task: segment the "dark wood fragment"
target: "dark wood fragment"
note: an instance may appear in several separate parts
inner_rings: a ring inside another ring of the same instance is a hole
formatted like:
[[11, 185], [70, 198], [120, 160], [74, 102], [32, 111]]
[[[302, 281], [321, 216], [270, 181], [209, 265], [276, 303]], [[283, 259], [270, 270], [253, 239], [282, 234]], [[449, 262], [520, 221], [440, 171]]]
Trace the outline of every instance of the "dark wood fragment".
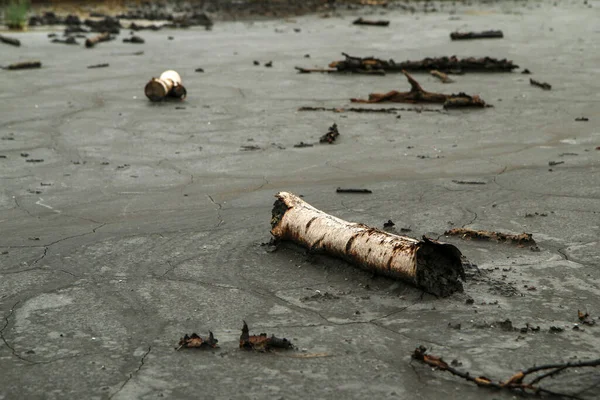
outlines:
[[504, 38], [502, 30], [488, 30], [490, 31], [474, 32], [454, 32], [450, 34], [451, 40], [462, 40], [477, 39], [500, 38]]
[[2, 35], [0, 35], [0, 42], [14, 46], [19, 47], [21, 44], [20, 40]]
[[549, 83], [537, 81], [533, 79], [530, 79], [530, 83], [532, 86], [536, 86], [541, 88], [544, 90], [551, 90], [552, 87]]
[[372, 20], [364, 19], [361, 17], [353, 21], [354, 26], [355, 25], [360, 25], [379, 26], [385, 27], [389, 26], [390, 22], [389, 20]]

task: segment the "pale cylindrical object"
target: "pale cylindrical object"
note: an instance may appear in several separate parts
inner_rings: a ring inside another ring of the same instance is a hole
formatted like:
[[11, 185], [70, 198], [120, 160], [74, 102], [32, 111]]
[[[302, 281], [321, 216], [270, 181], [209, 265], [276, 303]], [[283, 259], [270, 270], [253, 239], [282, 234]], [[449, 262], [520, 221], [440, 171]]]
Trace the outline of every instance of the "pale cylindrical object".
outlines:
[[351, 223], [322, 212], [291, 193], [281, 192], [276, 195], [277, 199], [273, 207], [271, 225], [271, 233], [276, 240], [288, 240], [307, 248], [311, 251], [324, 253], [344, 259], [366, 270], [405, 281], [435, 295], [444, 297], [456, 292], [463, 292], [462, 282], [465, 278], [460, 251], [453, 245], [438, 242], [425, 237], [421, 240], [392, 234], [358, 223]]
[[169, 70], [162, 73], [159, 78], [152, 78], [147, 84], [145, 88], [145, 95], [152, 101], [162, 101], [165, 97], [170, 96], [178, 98], [185, 98], [187, 92], [185, 88], [182, 84], [181, 76], [174, 70]]

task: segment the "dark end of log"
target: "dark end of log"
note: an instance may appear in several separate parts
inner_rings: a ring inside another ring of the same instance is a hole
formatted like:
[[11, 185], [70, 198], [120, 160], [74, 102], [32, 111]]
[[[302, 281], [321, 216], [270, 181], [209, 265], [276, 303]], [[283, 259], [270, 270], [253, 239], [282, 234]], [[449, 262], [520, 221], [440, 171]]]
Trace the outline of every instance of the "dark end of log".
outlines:
[[274, 228], [277, 226], [289, 208], [281, 198], [277, 197], [276, 201], [274, 203], [272, 210], [271, 227]]
[[417, 286], [422, 288], [427, 292], [442, 297], [446, 297], [456, 292], [463, 292], [464, 289], [462, 283], [466, 278], [461, 257], [462, 255], [459, 249], [452, 245], [431, 240], [424, 236], [416, 253], [417, 261], [416, 280]]

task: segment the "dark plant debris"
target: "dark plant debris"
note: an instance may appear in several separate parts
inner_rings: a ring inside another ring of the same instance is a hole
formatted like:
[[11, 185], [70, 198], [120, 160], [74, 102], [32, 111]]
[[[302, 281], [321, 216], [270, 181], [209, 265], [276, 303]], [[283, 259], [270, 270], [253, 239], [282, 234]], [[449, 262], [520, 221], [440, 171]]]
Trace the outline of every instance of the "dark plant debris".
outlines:
[[23, 61], [25, 62], [20, 62], [11, 64], [5, 67], [3, 69], [12, 70], [33, 69], [37, 68], [41, 68], [42, 64], [40, 61]]
[[242, 333], [240, 337], [240, 341], [239, 348], [247, 350], [254, 350], [262, 352], [271, 351], [275, 349], [293, 349], [294, 347], [292, 343], [286, 338], [278, 338], [273, 335], [269, 338], [265, 332], [258, 335], [249, 335], [249, 329], [247, 323], [243, 321]]
[[399, 111], [408, 109], [404, 108], [337, 108], [315, 107], [306, 106], [298, 108], [298, 111], [329, 111], [339, 113], [349, 112], [364, 113], [384, 113], [395, 114]]
[[508, 234], [500, 232], [496, 232], [483, 230], [475, 230], [467, 228], [454, 228], [443, 233], [446, 235], [455, 236], [459, 236], [463, 239], [492, 240], [500, 242], [508, 242], [519, 245], [528, 244], [535, 244], [535, 240], [533, 239], [532, 234], [527, 233], [517, 234]]
[[575, 121], [581, 122], [585, 122], [589, 121], [589, 118], [585, 117], [577, 117], [579, 118], [575, 118]]
[[378, 26], [385, 27], [389, 26], [390, 22], [389, 20], [372, 20], [364, 19], [361, 17], [353, 21], [354, 26], [355, 25], [363, 25]]
[[489, 31], [475, 32], [454, 32], [450, 34], [451, 40], [462, 40], [477, 39], [500, 38], [504, 38], [502, 30], [487, 30]]
[[578, 319], [582, 324], [591, 326], [594, 325], [595, 325], [596, 321], [593, 320], [590, 316], [588, 312], [583, 312], [579, 310], [578, 311]]
[[525, 69], [520, 73], [525, 74], [531, 74], [531, 71], [529, 69]]
[[328, 130], [328, 132], [322, 136], [321, 137], [319, 141], [321, 142], [319, 143], [326, 143], [333, 144], [339, 136], [340, 135], [337, 128], [337, 124], [334, 123]]
[[395, 226], [395, 223], [390, 219], [386, 222], [384, 222], [383, 227], [385, 228], [389, 228]]
[[545, 82], [540, 82], [533, 79], [530, 79], [530, 83], [532, 86], [536, 86], [541, 88], [544, 90], [551, 90], [552, 86], [549, 84]]
[[132, 35], [132, 36], [128, 38], [124, 38], [123, 41], [124, 43], [141, 44], [145, 43], [145, 40], [141, 37], [136, 35]]
[[485, 185], [486, 183], [487, 182], [477, 181], [472, 181], [456, 180], [452, 180], [452, 182], [456, 184], [469, 185]]
[[372, 192], [371, 190], [367, 189], [347, 188], [342, 188], [338, 187], [336, 190], [336, 193], [354, 193], [367, 194], [371, 194]]
[[203, 73], [204, 71], [204, 69], [202, 68], [197, 68], [196, 67], [195, 72]]
[[310, 143], [306, 143], [301, 141], [300, 143], [293, 145], [293, 147], [298, 148], [313, 147], [314, 145]]
[[218, 348], [218, 340], [216, 339], [211, 331], [209, 331], [209, 338], [203, 338], [193, 332], [189, 337], [187, 334], [182, 338], [180, 340], [178, 344], [180, 346], [175, 349], [179, 350], [182, 348], [198, 348], [196, 349]]
[[18, 47], [22, 44], [20, 42], [19, 40], [15, 38], [9, 37], [2, 35], [0, 35], [0, 42]]
[[549, 166], [553, 166], [560, 165], [566, 163], [563, 161], [549, 161], [548, 164]]
[[448, 57], [426, 58], [419, 60], [410, 61], [410, 60], [398, 63], [391, 59], [388, 61], [372, 57], [357, 57], [342, 53], [345, 57], [345, 60], [335, 61], [329, 64], [329, 68], [333, 68], [339, 72], [350, 72], [358, 70], [367, 71], [401, 72], [408, 71], [423, 71], [427, 72], [434, 70], [450, 73], [481, 72], [509, 72], [519, 67], [508, 60], [504, 59], [501, 60], [489, 57], [479, 58], [470, 57], [460, 59], [455, 56]]

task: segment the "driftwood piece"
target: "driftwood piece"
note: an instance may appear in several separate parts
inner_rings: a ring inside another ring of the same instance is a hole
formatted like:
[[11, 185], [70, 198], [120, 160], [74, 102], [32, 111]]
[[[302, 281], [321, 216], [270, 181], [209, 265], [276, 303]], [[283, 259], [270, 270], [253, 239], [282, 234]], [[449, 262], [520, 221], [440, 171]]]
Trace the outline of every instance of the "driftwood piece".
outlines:
[[449, 372], [453, 375], [474, 383], [479, 386], [500, 390], [505, 390], [514, 391], [520, 394], [525, 393], [540, 395], [544, 394], [560, 398], [582, 399], [580, 396], [552, 391], [539, 386], [539, 383], [544, 379], [553, 377], [563, 372], [568, 369], [578, 369], [586, 367], [600, 367], [600, 358], [586, 361], [581, 361], [543, 365], [536, 366], [522, 370], [514, 374], [505, 381], [495, 380], [477, 374], [461, 371], [453, 367], [447, 363], [440, 357], [427, 354], [427, 348], [420, 346], [412, 353], [412, 359], [417, 360], [439, 370]]
[[545, 82], [540, 82], [530, 78], [530, 83], [532, 86], [536, 86], [541, 88], [544, 90], [551, 90], [552, 86], [549, 84]]
[[372, 192], [371, 190], [367, 189], [346, 188], [344, 188], [338, 187], [336, 190], [336, 193], [354, 193], [367, 194], [371, 194]]
[[518, 245], [529, 244], [534, 244], [536, 243], [531, 234], [527, 233], [517, 234], [508, 234], [500, 232], [496, 232], [483, 230], [475, 230], [467, 228], [455, 228], [445, 232], [444, 235], [459, 236], [464, 239], [491, 240], [502, 242], [510, 242]]
[[379, 274], [402, 280], [435, 295], [444, 297], [463, 290], [462, 281], [465, 277], [460, 251], [453, 245], [441, 243], [424, 237], [420, 240], [392, 234], [358, 223], [353, 223], [342, 220], [317, 209], [293, 194], [286, 192], [281, 192], [276, 195], [277, 199], [272, 210], [271, 233], [276, 241], [291, 241], [312, 251], [325, 253], [345, 260], [363, 269]]
[[0, 42], [18, 47], [21, 45], [20, 40], [2, 35], [0, 35]]
[[102, 68], [109, 67], [109, 64], [107, 63], [103, 63], [99, 64], [91, 65], [87, 66], [88, 69]]
[[474, 32], [451, 32], [450, 36], [452, 40], [462, 40], [477, 39], [500, 38], [504, 38], [502, 30], [488, 30], [490, 31]]
[[355, 25], [361, 25], [380, 26], [385, 27], [389, 26], [390, 22], [389, 20], [370, 20], [364, 19], [361, 17], [353, 21], [354, 26]]
[[443, 104], [445, 108], [470, 107], [476, 107], [480, 108], [485, 107], [485, 102], [478, 96], [470, 96], [464, 93], [454, 94], [444, 94], [429, 92], [425, 91], [417, 81], [409, 74], [405, 71], [403, 71], [411, 86], [411, 90], [408, 92], [391, 91], [386, 93], [370, 93], [368, 100], [352, 98], [350, 102], [361, 103], [373, 103], [388, 102], [411, 103], [436, 103]]
[[180, 75], [175, 71], [169, 70], [162, 73], [159, 78], [153, 78], [145, 85], [145, 95], [153, 102], [161, 101], [167, 97], [171, 97], [180, 99], [184, 99], [188, 93], [183, 85]]
[[203, 338], [193, 332], [189, 337], [187, 334], [179, 340], [179, 347], [176, 348], [176, 350], [180, 350], [182, 348], [218, 348], [218, 340], [216, 339], [211, 331], [209, 331], [209, 338]]
[[42, 65], [40, 61], [27, 61], [23, 62], [20, 62], [11, 64], [5, 67], [4, 68], [8, 70], [13, 70], [30, 69], [41, 68], [41, 64]]
[[259, 351], [263, 352], [275, 349], [293, 349], [294, 347], [290, 340], [283, 338], [279, 338], [272, 335], [270, 338], [265, 332], [258, 335], [250, 335], [247, 323], [243, 321], [242, 333], [240, 337], [240, 342], [239, 347], [242, 349]]
[[348, 108], [330, 107], [332, 108], [322, 107], [318, 107], [304, 106], [297, 109], [302, 112], [309, 111], [326, 111], [338, 113], [348, 112], [365, 113], [384, 113], [395, 114], [399, 111], [411, 111], [419, 113], [426, 112], [435, 112], [440, 113], [444, 111], [436, 108], [414, 107], [408, 107], [371, 108], [354, 108], [352, 107]]
[[384, 70], [370, 70], [358, 69], [341, 71], [337, 69], [329, 69], [309, 68], [305, 68], [296, 66], [295, 69], [300, 73], [340, 73], [340, 72], [357, 74], [372, 75], [378, 75], [382, 76], [386, 74]]
[[104, 32], [94, 37], [90, 38], [87, 39], [85, 43], [86, 48], [91, 48], [95, 46], [98, 43], [106, 41], [109, 41], [113, 39], [110, 33], [108, 32]]
[[437, 78], [443, 83], [452, 83], [455, 81], [450, 78], [445, 73], [435, 70], [431, 70], [430, 73], [433, 76]]
[[146, 43], [145, 42], [145, 40], [141, 37], [136, 35], [132, 35], [131, 37], [123, 39], [123, 43], [142, 44]]
[[336, 61], [329, 64], [329, 68], [334, 68], [340, 72], [350, 72], [356, 70], [382, 70], [386, 72], [421, 71], [427, 71], [436, 70], [444, 72], [460, 73], [469, 72], [509, 72], [519, 67], [508, 60], [504, 59], [501, 60], [489, 57], [479, 58], [470, 57], [460, 59], [455, 56], [434, 58], [427, 58], [420, 60], [412, 61], [408, 60], [403, 62], [397, 63], [391, 59], [388, 61], [371, 57], [354, 57], [342, 52], [346, 60]]

